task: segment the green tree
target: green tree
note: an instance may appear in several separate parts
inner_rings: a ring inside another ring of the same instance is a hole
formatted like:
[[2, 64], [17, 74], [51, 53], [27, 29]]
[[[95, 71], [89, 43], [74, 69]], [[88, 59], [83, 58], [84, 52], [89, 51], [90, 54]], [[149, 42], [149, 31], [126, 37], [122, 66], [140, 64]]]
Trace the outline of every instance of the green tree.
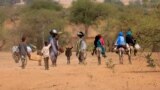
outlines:
[[4, 38], [3, 31], [4, 33], [3, 28], [3, 24], [7, 17], [6, 16], [7, 14], [4, 9], [6, 8], [0, 8], [0, 40]]
[[45, 40], [47, 40], [49, 33], [50, 30], [53, 29], [53, 28], [58, 30], [61, 31], [63, 30], [65, 22], [63, 15], [62, 11], [61, 13], [62, 7], [60, 5], [54, 2], [51, 2], [51, 0], [42, 0], [38, 1], [38, 0], [36, 1], [31, 3], [20, 11], [21, 12], [20, 19], [21, 17], [21, 22], [18, 28], [20, 37], [21, 36], [23, 35], [27, 35], [29, 38], [31, 42], [31, 43], [35, 43], [39, 49], [42, 47], [44, 39]]
[[62, 6], [60, 5], [58, 4], [60, 3], [55, 2], [52, 0], [31, 0], [33, 1], [29, 1], [31, 2], [27, 4], [30, 5], [30, 9], [38, 10], [41, 9], [54, 10], [58, 11], [62, 10]]
[[96, 3], [90, 0], [76, 0], [78, 1], [74, 2], [71, 8], [71, 16], [70, 14], [71, 19], [70, 17], [71, 22], [75, 23], [76, 24], [83, 24], [85, 28], [85, 30], [86, 38], [88, 35], [88, 30], [89, 26], [95, 23], [95, 21], [96, 21], [101, 18], [103, 18], [107, 16], [107, 12], [105, 10], [106, 5], [102, 3]]

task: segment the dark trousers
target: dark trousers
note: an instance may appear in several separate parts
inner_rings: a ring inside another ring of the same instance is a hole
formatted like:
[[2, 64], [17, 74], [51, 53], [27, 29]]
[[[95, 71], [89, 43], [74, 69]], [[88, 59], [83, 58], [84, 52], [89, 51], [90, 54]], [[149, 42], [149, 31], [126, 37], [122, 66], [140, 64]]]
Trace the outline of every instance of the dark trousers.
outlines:
[[49, 57], [45, 57], [44, 60], [45, 71], [46, 70], [50, 69], [49, 68]]

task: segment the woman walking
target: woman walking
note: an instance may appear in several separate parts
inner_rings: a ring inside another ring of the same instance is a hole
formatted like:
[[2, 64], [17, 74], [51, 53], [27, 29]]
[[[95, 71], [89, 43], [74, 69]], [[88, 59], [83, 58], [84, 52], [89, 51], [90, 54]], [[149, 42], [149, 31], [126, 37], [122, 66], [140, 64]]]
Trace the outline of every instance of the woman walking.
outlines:
[[58, 42], [58, 35], [57, 30], [53, 29], [51, 34], [52, 38], [50, 40], [51, 47], [50, 50], [50, 56], [52, 63], [52, 65], [56, 67], [57, 65], [58, 49], [58, 45], [59, 47]]

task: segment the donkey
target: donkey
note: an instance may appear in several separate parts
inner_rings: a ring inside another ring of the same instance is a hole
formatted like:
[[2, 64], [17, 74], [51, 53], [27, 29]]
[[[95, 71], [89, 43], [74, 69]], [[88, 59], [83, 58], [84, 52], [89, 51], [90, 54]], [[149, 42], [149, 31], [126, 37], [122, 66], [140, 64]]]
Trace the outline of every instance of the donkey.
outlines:
[[72, 48], [74, 47], [66, 47], [65, 56], [66, 54], [67, 60], [67, 64], [70, 64], [70, 58], [72, 55]]

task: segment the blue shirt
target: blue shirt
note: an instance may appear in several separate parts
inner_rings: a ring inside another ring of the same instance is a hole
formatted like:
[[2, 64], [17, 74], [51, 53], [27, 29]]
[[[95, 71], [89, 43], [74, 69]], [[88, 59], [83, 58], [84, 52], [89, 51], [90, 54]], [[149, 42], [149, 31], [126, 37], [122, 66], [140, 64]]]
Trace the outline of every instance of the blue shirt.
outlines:
[[126, 45], [125, 38], [122, 36], [118, 36], [117, 40], [116, 41], [115, 45]]

